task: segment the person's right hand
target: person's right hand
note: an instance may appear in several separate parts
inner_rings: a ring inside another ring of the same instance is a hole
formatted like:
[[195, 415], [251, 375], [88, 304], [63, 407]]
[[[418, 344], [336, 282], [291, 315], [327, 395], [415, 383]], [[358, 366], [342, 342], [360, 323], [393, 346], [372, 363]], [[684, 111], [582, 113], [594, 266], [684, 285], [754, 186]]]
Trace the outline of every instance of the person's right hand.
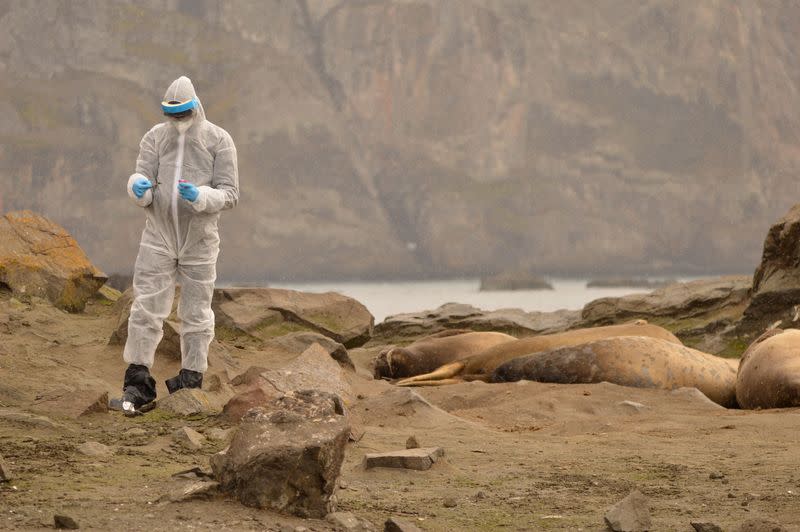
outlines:
[[146, 190], [152, 188], [152, 183], [148, 179], [144, 178], [138, 178], [134, 183], [132, 187], [133, 192], [137, 199], [141, 199], [144, 194]]

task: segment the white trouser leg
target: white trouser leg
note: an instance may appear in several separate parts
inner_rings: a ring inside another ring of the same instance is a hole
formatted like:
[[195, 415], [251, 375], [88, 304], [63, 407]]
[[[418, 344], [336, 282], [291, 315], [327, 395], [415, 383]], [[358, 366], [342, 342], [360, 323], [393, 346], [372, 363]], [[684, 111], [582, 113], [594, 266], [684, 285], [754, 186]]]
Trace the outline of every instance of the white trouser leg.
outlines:
[[209, 345], [214, 337], [214, 315], [211, 305], [216, 277], [216, 264], [207, 264], [203, 265], [178, 265], [178, 281], [181, 286], [180, 297], [178, 307], [178, 316], [180, 320], [181, 338], [182, 368], [203, 373], [207, 370], [207, 361]]
[[124, 360], [129, 364], [137, 364], [152, 367], [156, 349], [163, 335], [163, 321], [169, 316], [172, 307], [177, 270], [177, 261], [151, 248], [141, 246], [137, 258], [134, 272], [133, 287], [134, 298], [128, 322], [128, 336], [123, 355]]

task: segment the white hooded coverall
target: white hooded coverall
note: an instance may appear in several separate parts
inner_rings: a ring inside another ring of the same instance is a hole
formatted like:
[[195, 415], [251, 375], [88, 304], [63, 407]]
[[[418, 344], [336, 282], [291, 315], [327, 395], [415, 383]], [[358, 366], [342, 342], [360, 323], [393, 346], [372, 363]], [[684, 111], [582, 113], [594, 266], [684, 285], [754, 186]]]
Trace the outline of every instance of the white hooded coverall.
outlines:
[[[148, 131], [142, 139], [135, 172], [128, 181], [128, 195], [146, 212], [146, 224], [142, 235], [134, 272], [133, 285], [134, 298], [128, 324], [128, 336], [123, 355], [124, 362], [152, 367], [156, 348], [163, 335], [163, 321], [171, 312], [176, 280], [181, 286], [178, 314], [180, 325], [182, 368], [205, 373], [209, 345], [214, 336], [214, 315], [211, 307], [219, 248], [218, 220], [220, 211], [234, 207], [238, 203], [239, 193], [236, 149], [230, 135], [223, 129], [206, 120], [202, 105], [198, 100], [190, 128], [182, 133], [171, 123], [160, 123]], [[164, 97], [165, 101], [185, 101], [197, 97], [191, 80], [183, 76], [171, 83]], [[199, 188], [199, 196], [192, 204], [179, 196], [178, 183], [182, 179], [192, 183]], [[142, 177], [148, 178], [154, 186], [137, 199], [132, 188], [135, 180]]]

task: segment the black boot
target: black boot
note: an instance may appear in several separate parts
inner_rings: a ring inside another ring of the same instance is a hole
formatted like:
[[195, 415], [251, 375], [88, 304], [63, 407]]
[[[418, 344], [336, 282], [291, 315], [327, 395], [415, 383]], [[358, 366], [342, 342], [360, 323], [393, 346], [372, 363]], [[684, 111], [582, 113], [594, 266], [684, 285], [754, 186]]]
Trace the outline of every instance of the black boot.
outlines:
[[154, 401], [156, 397], [156, 384], [147, 367], [143, 365], [130, 364], [126, 370], [124, 378], [123, 389], [123, 393], [121, 398], [111, 400], [109, 406], [114, 409], [120, 409], [127, 415], [137, 415], [141, 407]]
[[171, 394], [182, 388], [202, 388], [203, 373], [185, 369], [181, 369], [178, 375], [166, 380], [165, 383], [170, 394]]

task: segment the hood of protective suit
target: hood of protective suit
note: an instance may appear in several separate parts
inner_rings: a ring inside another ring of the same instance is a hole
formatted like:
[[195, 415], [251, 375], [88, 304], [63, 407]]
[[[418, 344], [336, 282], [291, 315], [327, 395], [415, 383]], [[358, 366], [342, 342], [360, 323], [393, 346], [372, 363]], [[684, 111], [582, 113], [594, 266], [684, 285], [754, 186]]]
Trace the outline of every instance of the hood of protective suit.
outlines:
[[205, 115], [202, 103], [197, 96], [195, 89], [191, 80], [187, 76], [182, 76], [172, 82], [165, 93], [164, 98], [164, 102], [175, 101], [183, 102], [192, 99], [197, 100], [197, 104], [194, 109], [195, 111], [193, 119], [193, 123], [198, 123], [205, 119]]

